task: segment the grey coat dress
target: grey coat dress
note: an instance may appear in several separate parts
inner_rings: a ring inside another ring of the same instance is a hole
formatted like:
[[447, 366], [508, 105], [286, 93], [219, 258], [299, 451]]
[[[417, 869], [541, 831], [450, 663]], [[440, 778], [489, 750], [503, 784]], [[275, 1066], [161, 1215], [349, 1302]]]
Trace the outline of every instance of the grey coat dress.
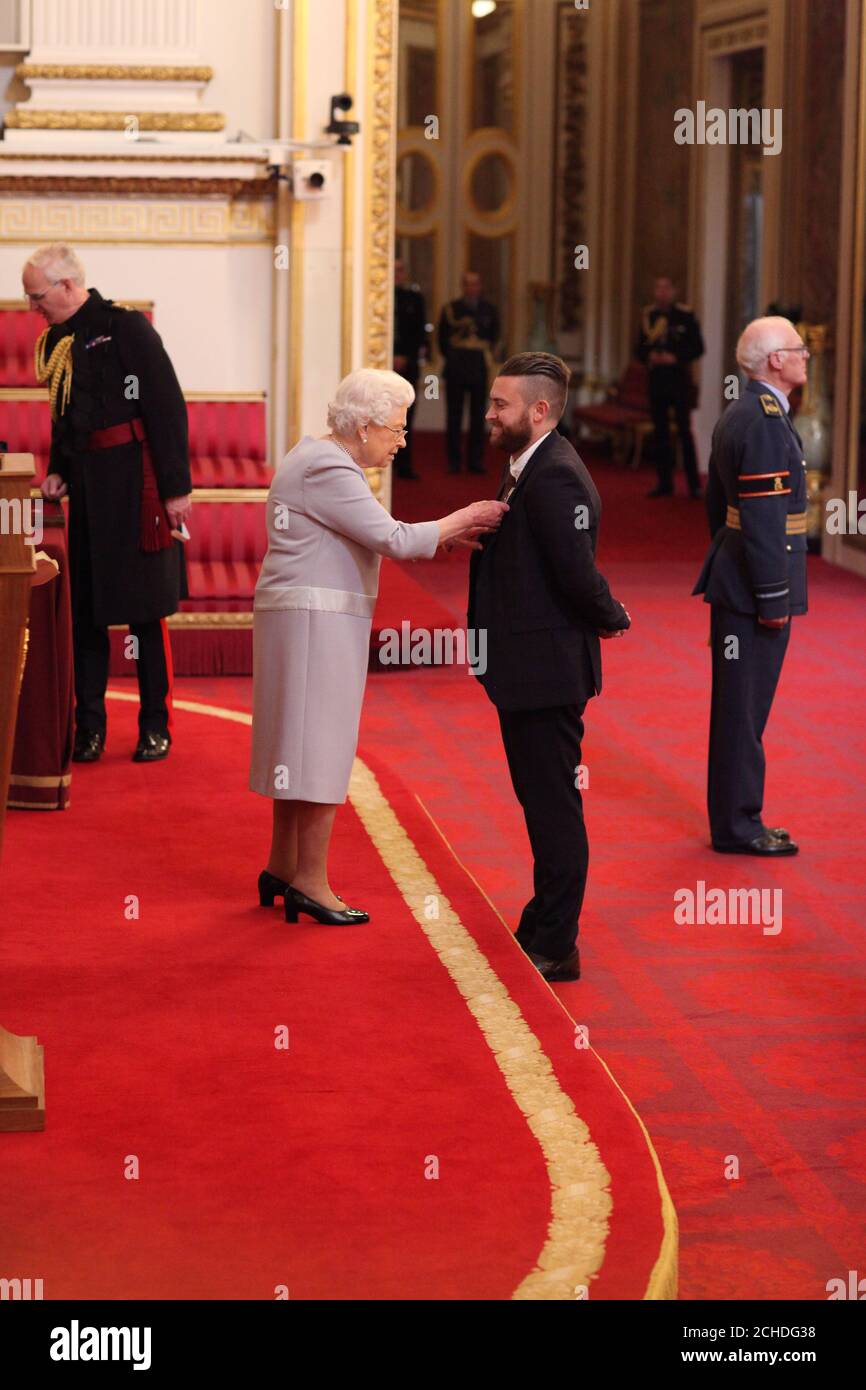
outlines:
[[437, 522], [398, 523], [372, 495], [362, 469], [335, 443], [306, 436], [288, 453], [275, 474], [267, 498], [268, 548], [255, 590], [253, 724], [250, 788], [272, 798], [338, 804], [345, 801], [355, 752], [368, 664], [369, 642], [382, 554], [397, 559], [432, 557], [438, 545], [439, 531]]

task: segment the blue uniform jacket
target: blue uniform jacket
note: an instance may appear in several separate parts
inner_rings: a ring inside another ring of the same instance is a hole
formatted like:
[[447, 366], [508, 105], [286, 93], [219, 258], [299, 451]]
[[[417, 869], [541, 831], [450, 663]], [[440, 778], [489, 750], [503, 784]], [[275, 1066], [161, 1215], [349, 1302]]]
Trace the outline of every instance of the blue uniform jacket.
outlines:
[[693, 594], [703, 594], [705, 601], [738, 612], [765, 618], [781, 618], [807, 612], [806, 466], [799, 436], [779, 400], [764, 384], [750, 380], [740, 398], [728, 406], [714, 429], [706, 496], [712, 542]]

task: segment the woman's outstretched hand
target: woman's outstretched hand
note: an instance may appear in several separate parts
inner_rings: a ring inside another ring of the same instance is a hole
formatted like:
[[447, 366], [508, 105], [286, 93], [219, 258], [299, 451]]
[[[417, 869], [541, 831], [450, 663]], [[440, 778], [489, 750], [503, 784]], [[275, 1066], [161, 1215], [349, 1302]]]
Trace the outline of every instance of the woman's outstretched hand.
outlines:
[[463, 543], [474, 549], [480, 548], [476, 537], [496, 529], [509, 508], [505, 502], [493, 500], [483, 500], [474, 503], [438, 521], [440, 533], [440, 544], [448, 546], [459, 538]]

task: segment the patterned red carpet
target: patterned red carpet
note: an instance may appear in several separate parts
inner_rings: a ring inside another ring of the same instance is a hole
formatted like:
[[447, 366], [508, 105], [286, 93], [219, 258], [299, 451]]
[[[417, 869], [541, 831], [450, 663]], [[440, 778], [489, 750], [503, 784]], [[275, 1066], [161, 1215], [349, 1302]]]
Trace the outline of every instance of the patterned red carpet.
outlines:
[[[587, 711], [588, 821], [591, 840], [590, 883], [582, 929], [584, 980], [556, 988], [564, 1009], [583, 1027], [648, 1127], [680, 1218], [680, 1297], [825, 1299], [827, 1281], [862, 1268], [866, 1214], [866, 1031], [866, 865], [862, 845], [866, 791], [864, 584], [815, 560], [810, 565], [811, 613], [797, 622], [768, 734], [768, 822], [786, 824], [803, 845], [798, 859], [775, 865], [714, 855], [707, 847], [704, 786], [709, 690], [706, 608], [689, 594], [705, 543], [703, 508], [684, 500], [646, 502], [649, 477], [594, 466], [605, 504], [599, 564], [633, 615], [633, 632], [606, 648], [606, 691]], [[278, 1104], [286, 1141], [274, 1137], [273, 1090], [258, 1080], [246, 1037], [237, 1067], [233, 1029], [260, 985], [260, 962], [279, 970], [284, 943], [254, 910], [228, 909], [224, 902], [238, 868], [219, 839], [201, 856], [208, 823], [190, 790], [172, 806], [182, 839], [177, 847], [162, 802], [143, 803], [145, 824], [159, 826], [159, 927], [124, 922], [121, 896], [154, 859], [124, 827], [125, 794], [117, 789], [117, 828], [100, 848], [110, 868], [69, 900], [65, 868], [86, 848], [79, 839], [51, 859], [53, 892], [45, 893], [47, 836], [59, 818], [45, 816], [28, 836], [28, 879], [16, 881], [32, 923], [14, 965], [26, 968], [23, 991], [0, 993], [5, 1026], [57, 1028], [71, 1004], [79, 1017], [76, 1053], [49, 1075], [56, 1122], [73, 1069], [82, 1068], [85, 1109], [76, 1120], [84, 1163], [74, 1174], [81, 1211], [78, 1274], [93, 1264], [85, 1233], [104, 1217], [118, 1225], [112, 1256], [128, 1258], [127, 1219], [143, 1252], [130, 1292], [143, 1292], [161, 1243], [151, 1229], [154, 1195], [107, 1170], [94, 1180], [88, 1125], [106, 1103], [118, 1055], [143, 1100], [137, 1124], [117, 1135], [123, 1153], [146, 1151], [140, 1140], [165, 1126], [173, 1151], [198, 1165], [197, 1194], [232, 1181], [239, 1148], [221, 1152], [216, 1139], [226, 1104], [245, 1115], [261, 1149], [252, 1196], [311, 1150], [291, 1102], [318, 1088], [309, 1072]], [[495, 941], [471, 878], [512, 926], [529, 892], [530, 860], [490, 704], [465, 673], [423, 670], [370, 677], [359, 748], [418, 835], [423, 820], [430, 825], [429, 853], [448, 896]], [[430, 1089], [411, 1101], [420, 1062], [445, 1087], [454, 1068], [476, 1067], [456, 1015], [419, 1037], [411, 1020], [383, 1018], [372, 1032], [393, 1028], [398, 1056], [380, 1084], [371, 1074], [354, 1138], [323, 1176], [309, 1168], [314, 1195], [331, 1182], [338, 1219], [357, 1224], [361, 1243], [376, 1229], [375, 1168], [380, 1125], [393, 1137], [386, 1087], [398, 1086], [421, 1131]], [[491, 1266], [472, 1268], [489, 1297], [509, 1297], [534, 1261], [542, 1172], [517, 1137], [513, 1210], [534, 1234], [503, 1237], [501, 1210], [455, 1198], [442, 1224], [429, 1291], [459, 1296], [445, 1225], [457, 1221], [478, 1247], [490, 1239]], [[296, 1260], [303, 1289], [317, 1296], [327, 1284], [330, 1232], [288, 1190], [277, 1193], [277, 1218], [294, 1222], [289, 1251], [267, 1232], [248, 1230], [249, 1202], [237, 1180], [237, 1276], [246, 1292]], [[677, 925], [674, 893], [711, 887], [782, 889], [782, 930], [771, 936], [758, 925]], [[419, 462], [424, 481], [396, 485], [394, 511], [407, 520], [438, 515], [486, 491], [477, 478], [448, 478], [442, 461], [426, 449]], [[304, 930], [297, 1015], [286, 1019], [268, 983], [256, 1016], [264, 1034], [279, 1022], [324, 1025], [315, 1000], [329, 975], [312, 927]], [[171, 1155], [162, 1151], [157, 1224], [173, 1251], [203, 1244], [180, 1263], [190, 1294], [203, 1292], [192, 1267], [217, 1244], [191, 1227], [183, 1203], [172, 1205]], [[408, 911], [386, 952], [352, 960], [357, 989], [371, 967], [379, 1007], [384, 986], [418, 987], [417, 938]], [[325, 1122], [359, 1078], [370, 1033], [353, 1038], [344, 1018], [333, 1025], [333, 1095], [316, 1095], [315, 1114]], [[465, 555], [414, 564], [408, 572], [459, 622], [465, 601]], [[337, 839], [340, 881], [352, 895], [383, 891], [384, 869], [357, 856], [359, 825], [347, 809]], [[496, 1097], [471, 1087], [449, 1133], [462, 1136], [461, 1164], [483, 1139], [474, 1112], [483, 1094], [489, 1120], [513, 1126]], [[18, 1173], [10, 1209], [35, 1214], [30, 1135], [4, 1142], [5, 1165]], [[249, 710], [249, 680], [180, 681], [177, 696]], [[207, 760], [207, 740], [184, 751], [207, 775], [214, 805], [236, 808], [237, 766]], [[265, 817], [252, 798], [230, 823], [244, 862], [257, 859]], [[389, 1296], [404, 1266], [385, 1260], [376, 1279], [346, 1296]], [[93, 976], [67, 973], [78, 922]], [[389, 1239], [407, 1214], [423, 1223], [423, 1194], [387, 1217]], [[116, 921], [95, 926], [94, 905], [117, 898]], [[615, 1154], [618, 1135], [599, 1117], [602, 1154]], [[244, 1008], [226, 1007], [222, 985], [239, 980]], [[210, 1133], [188, 1148], [193, 1116], [210, 1118]], [[192, 947], [182, 936], [191, 898], [197, 903]], [[107, 987], [119, 964], [125, 992], [115, 1001]], [[14, 818], [3, 876], [8, 880], [18, 832]], [[107, 1255], [92, 1282], [101, 1290], [111, 1265]], [[308, 1239], [320, 1252], [305, 1265], [299, 1253]], [[208, 973], [215, 943], [221, 965], [215, 980]], [[267, 1276], [253, 1261], [268, 1250]], [[49, 1228], [41, 1253], [52, 1259]]]

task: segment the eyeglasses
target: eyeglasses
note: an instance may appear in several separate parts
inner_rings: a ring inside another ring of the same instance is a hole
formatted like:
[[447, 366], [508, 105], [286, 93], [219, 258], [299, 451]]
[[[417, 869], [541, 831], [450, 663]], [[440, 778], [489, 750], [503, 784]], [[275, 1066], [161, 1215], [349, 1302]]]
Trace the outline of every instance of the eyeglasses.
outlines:
[[27, 293], [26, 296], [29, 301], [33, 303], [40, 303], [52, 289], [57, 287], [60, 282], [58, 281], [50, 284], [47, 290], [40, 293]]
[[795, 352], [809, 355], [809, 350], [807, 346], [803, 344], [801, 344], [795, 347], [778, 347], [770, 350], [773, 352]]
[[386, 429], [397, 437], [401, 437], [405, 441], [407, 434], [406, 427], [393, 428], [384, 424], [381, 427]]

